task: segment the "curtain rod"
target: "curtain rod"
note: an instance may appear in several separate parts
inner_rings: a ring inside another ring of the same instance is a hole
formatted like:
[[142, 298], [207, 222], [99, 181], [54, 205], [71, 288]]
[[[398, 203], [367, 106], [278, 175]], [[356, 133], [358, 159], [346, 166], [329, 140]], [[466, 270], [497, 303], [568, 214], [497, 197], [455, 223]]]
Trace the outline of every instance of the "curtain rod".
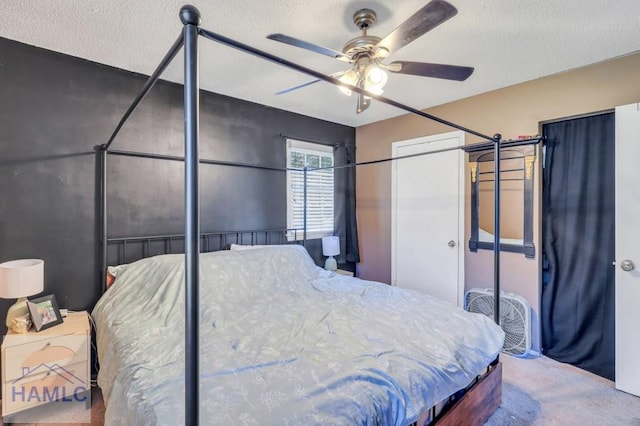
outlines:
[[[288, 135], [281, 133], [277, 135], [283, 138], [297, 140], [302, 142], [306, 142], [318, 144], [327, 146], [331, 146], [336, 148], [338, 147], [342, 147], [346, 146], [346, 143], [342, 142], [331, 143], [331, 142], [314, 139], [307, 137], [301, 137]], [[355, 145], [355, 140], [354, 143]]]
[[543, 121], [539, 122], [540, 129], [543, 125], [551, 124], [566, 121], [592, 117], [605, 114], [614, 113], [616, 109], [607, 109], [605, 110], [593, 112], [574, 115], [560, 118], [556, 118]]

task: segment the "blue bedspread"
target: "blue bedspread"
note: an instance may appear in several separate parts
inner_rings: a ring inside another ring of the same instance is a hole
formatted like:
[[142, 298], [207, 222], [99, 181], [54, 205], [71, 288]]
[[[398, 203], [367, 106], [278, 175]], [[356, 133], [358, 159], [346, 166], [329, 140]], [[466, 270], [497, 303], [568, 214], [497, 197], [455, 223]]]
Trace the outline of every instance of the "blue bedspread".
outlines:
[[[500, 353], [504, 332], [489, 319], [416, 292], [334, 274], [317, 267], [301, 246], [280, 246], [243, 251], [226, 251], [201, 255], [200, 301], [201, 425], [404, 425], [416, 420], [420, 413], [468, 384]], [[116, 282], [98, 302], [92, 314], [96, 324], [100, 370], [98, 379], [106, 404], [105, 425], [184, 424], [184, 255], [164, 255], [115, 268]]]

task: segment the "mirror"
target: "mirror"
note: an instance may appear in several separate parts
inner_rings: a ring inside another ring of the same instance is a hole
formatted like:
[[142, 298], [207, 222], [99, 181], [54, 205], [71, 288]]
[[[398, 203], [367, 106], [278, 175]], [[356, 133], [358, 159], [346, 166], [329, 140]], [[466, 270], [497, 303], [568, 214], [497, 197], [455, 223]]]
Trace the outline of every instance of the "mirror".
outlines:
[[[501, 198], [500, 225], [500, 251], [523, 253], [527, 257], [534, 258], [535, 248], [533, 244], [533, 185], [535, 154], [535, 145], [510, 146], [506, 141], [501, 150], [500, 160], [501, 166], [500, 174]], [[475, 252], [479, 249], [494, 249], [494, 197], [495, 177], [493, 148], [468, 152], [471, 174], [471, 237], [469, 243], [470, 251]]]

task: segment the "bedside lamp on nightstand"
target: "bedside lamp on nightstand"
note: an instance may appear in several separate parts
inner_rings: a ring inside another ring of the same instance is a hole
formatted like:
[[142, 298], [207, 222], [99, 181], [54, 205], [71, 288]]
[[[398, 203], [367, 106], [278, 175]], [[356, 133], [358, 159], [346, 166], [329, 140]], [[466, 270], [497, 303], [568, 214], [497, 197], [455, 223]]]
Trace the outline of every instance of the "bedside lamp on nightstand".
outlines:
[[328, 257], [325, 263], [325, 270], [336, 271], [337, 269], [337, 262], [333, 256], [340, 254], [339, 236], [328, 236], [322, 238], [322, 243], [323, 255]]
[[17, 298], [16, 303], [10, 307], [7, 316], [7, 327], [11, 328], [13, 318], [29, 314], [26, 303], [26, 297], [42, 292], [44, 288], [44, 261], [39, 259], [23, 259], [6, 262], [0, 264], [0, 298], [12, 299]]

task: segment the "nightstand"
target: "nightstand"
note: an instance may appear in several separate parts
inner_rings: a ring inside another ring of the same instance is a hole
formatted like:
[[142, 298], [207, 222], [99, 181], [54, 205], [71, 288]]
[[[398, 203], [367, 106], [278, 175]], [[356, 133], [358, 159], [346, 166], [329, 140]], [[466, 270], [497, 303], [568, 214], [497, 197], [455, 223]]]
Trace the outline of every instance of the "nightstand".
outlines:
[[26, 409], [54, 401], [83, 401], [90, 388], [90, 326], [87, 312], [68, 313], [63, 323], [37, 333], [33, 328], [27, 333], [19, 334], [9, 330], [1, 346], [2, 356], [2, 415], [7, 416]]
[[354, 277], [354, 273], [351, 271], [339, 269], [338, 268], [335, 272], [339, 274], [347, 276]]

